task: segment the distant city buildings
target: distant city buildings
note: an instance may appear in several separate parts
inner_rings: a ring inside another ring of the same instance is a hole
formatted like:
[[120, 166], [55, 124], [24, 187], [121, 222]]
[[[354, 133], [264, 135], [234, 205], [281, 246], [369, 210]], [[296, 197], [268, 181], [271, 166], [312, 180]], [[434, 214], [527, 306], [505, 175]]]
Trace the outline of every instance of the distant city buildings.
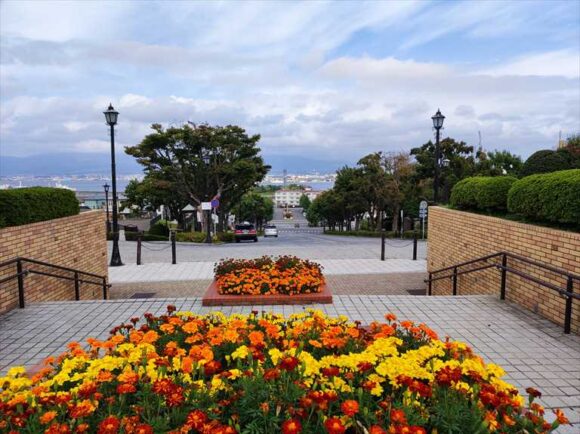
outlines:
[[311, 201], [315, 199], [321, 192], [321, 191], [309, 189], [301, 190], [293, 190], [283, 189], [275, 192], [274, 196], [274, 200], [275, 206], [280, 207], [295, 207], [299, 206], [300, 199], [302, 195], [306, 195]]

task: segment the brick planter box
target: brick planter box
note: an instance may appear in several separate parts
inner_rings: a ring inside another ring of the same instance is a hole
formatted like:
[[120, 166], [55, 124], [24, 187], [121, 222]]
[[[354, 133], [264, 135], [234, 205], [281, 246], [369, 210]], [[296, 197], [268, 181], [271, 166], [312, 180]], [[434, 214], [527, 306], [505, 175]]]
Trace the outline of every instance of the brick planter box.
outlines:
[[325, 283], [321, 292], [309, 294], [287, 295], [223, 295], [219, 293], [215, 279], [210, 285], [204, 295], [202, 301], [202, 306], [225, 306], [248, 305], [290, 305], [313, 304], [332, 304], [332, 295]]

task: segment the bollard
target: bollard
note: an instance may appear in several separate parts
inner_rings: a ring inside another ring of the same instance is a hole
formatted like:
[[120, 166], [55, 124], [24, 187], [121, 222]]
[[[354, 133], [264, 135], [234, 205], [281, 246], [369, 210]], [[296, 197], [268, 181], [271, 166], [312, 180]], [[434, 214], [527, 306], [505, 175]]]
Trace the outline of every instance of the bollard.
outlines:
[[142, 255], [141, 256], [142, 248], [142, 240], [143, 232], [139, 232], [138, 236], [137, 237], [137, 257], [136, 262], [137, 260], [137, 265], [141, 265], [142, 263], [142, 259], [141, 261]]
[[414, 231], [413, 238], [413, 260], [416, 261], [417, 259], [417, 233], [418, 232]]
[[79, 274], [76, 270], [74, 273], [74, 278], [75, 296], [75, 300], [78, 301], [80, 300], [80, 287]]
[[173, 230], [172, 229], [170, 236], [171, 241], [172, 259], [172, 264], [176, 264], [176, 232]]
[[381, 232], [381, 261], [384, 261], [385, 259], [385, 229], [382, 229]]

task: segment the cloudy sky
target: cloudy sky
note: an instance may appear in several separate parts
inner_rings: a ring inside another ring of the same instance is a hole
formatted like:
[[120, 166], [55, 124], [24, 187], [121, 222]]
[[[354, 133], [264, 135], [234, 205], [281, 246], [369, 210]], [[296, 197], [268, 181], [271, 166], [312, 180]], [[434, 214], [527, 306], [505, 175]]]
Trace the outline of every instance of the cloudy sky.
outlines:
[[301, 156], [319, 160], [352, 161], [374, 150], [407, 150], [432, 138], [431, 117], [439, 106], [446, 118], [444, 134], [477, 145], [480, 130], [485, 149], [504, 148], [525, 156], [538, 149], [555, 146], [560, 130], [564, 137], [580, 130], [580, 1], [491, 1], [257, 2], [41, 1], [5, 0], [0, 3], [0, 150], [1, 156], [26, 156], [45, 154], [107, 153], [109, 140], [102, 112], [110, 101], [120, 112], [117, 140], [120, 145], [133, 145], [148, 133], [150, 123], [180, 124], [188, 120], [220, 125], [234, 123], [262, 136], [261, 145], [266, 157]]

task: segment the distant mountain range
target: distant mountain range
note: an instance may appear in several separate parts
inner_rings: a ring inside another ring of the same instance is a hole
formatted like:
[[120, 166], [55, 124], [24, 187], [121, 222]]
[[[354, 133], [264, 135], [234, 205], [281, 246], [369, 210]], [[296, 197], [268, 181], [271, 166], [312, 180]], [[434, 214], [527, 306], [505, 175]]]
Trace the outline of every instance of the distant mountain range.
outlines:
[[[62, 154], [44, 154], [27, 157], [0, 156], [0, 176], [16, 176], [20, 175], [39, 176], [74, 175], [91, 174], [110, 174], [110, 158], [108, 154], [94, 153], [64, 153]], [[353, 164], [353, 162], [337, 160], [327, 160], [313, 159], [297, 156], [275, 155], [265, 155], [266, 163], [272, 166], [270, 174], [281, 174], [285, 168], [290, 173], [304, 174], [313, 172], [332, 173], [345, 164]], [[142, 167], [136, 163], [133, 157], [118, 153], [116, 162], [118, 174], [133, 174], [142, 172]]]

